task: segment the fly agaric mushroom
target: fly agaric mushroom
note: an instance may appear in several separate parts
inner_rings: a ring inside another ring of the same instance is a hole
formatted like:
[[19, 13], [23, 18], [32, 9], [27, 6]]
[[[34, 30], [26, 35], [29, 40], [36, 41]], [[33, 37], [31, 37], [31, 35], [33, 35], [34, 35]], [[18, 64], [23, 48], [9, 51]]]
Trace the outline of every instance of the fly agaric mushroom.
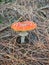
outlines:
[[15, 31], [21, 32], [19, 34], [21, 37], [21, 43], [24, 43], [25, 37], [26, 36], [28, 35], [27, 31], [34, 30], [37, 26], [37, 24], [31, 21], [25, 21], [21, 22], [16, 22], [12, 23], [11, 28]]

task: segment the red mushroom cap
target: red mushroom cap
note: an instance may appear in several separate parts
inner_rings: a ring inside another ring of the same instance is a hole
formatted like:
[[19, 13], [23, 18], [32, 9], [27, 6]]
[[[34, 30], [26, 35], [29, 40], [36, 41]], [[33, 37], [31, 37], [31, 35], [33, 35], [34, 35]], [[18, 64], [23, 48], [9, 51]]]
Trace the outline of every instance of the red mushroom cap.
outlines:
[[37, 28], [37, 24], [31, 21], [26, 21], [22, 22], [16, 22], [12, 23], [11, 28], [16, 31], [28, 31], [33, 30]]

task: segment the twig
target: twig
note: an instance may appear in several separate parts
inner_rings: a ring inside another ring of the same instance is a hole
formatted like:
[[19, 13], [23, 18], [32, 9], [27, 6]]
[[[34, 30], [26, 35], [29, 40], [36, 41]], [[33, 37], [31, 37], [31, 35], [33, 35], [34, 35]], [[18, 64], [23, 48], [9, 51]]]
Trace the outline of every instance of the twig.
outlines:
[[[7, 26], [0, 29], [0, 33], [1, 32], [11, 26], [11, 24], [7, 25]], [[16, 21], [18, 22], [22, 17], [21, 17]]]
[[9, 37], [12, 35], [10, 34], [6, 34], [8, 35], [1, 36], [0, 39], [4, 38]]
[[47, 6], [41, 7], [40, 8], [33, 10], [36, 11], [43, 10], [44, 9], [48, 9], [49, 7], [49, 5], [45, 5]]
[[11, 26], [9, 24], [8, 26], [1, 28], [0, 31], [1, 32]]

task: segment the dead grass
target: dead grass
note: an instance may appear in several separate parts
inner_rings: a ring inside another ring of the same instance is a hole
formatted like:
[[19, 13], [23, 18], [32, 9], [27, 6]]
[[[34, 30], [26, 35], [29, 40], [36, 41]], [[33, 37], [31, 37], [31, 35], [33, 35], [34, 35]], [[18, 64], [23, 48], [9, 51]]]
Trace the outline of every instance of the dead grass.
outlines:
[[[40, 1], [42, 0], [16, 0], [16, 2], [14, 3], [8, 4], [10, 3], [4, 4], [0, 4], [0, 16], [1, 14], [4, 19], [2, 24], [0, 24], [0, 64], [3, 65], [13, 65], [11, 64], [16, 65], [49, 65], [49, 5], [48, 7], [49, 3], [48, 3], [49, 1], [47, 0], [48, 1], [44, 0]], [[17, 31], [17, 33], [12, 30], [11, 30], [10, 26], [13, 21], [20, 21], [23, 20], [30, 20], [36, 22], [38, 27], [37, 28], [36, 30], [27, 32], [30, 34], [27, 36], [27, 38], [29, 41], [28, 43], [22, 44], [18, 43], [16, 40], [18, 36], [19, 31], [18, 33]]]

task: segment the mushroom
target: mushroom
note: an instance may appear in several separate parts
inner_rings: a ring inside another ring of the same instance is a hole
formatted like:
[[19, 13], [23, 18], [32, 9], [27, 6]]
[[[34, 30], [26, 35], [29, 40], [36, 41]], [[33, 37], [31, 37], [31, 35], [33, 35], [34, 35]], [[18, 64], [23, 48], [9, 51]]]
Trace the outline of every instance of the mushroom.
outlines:
[[28, 34], [27, 30], [28, 31], [33, 30], [37, 27], [37, 24], [31, 21], [27, 21], [29, 20], [21, 22], [16, 22], [12, 23], [11, 27], [14, 31], [18, 31], [20, 36], [21, 36], [21, 43], [22, 43], [26, 42], [23, 40], [25, 40], [25, 36], [29, 35]]

